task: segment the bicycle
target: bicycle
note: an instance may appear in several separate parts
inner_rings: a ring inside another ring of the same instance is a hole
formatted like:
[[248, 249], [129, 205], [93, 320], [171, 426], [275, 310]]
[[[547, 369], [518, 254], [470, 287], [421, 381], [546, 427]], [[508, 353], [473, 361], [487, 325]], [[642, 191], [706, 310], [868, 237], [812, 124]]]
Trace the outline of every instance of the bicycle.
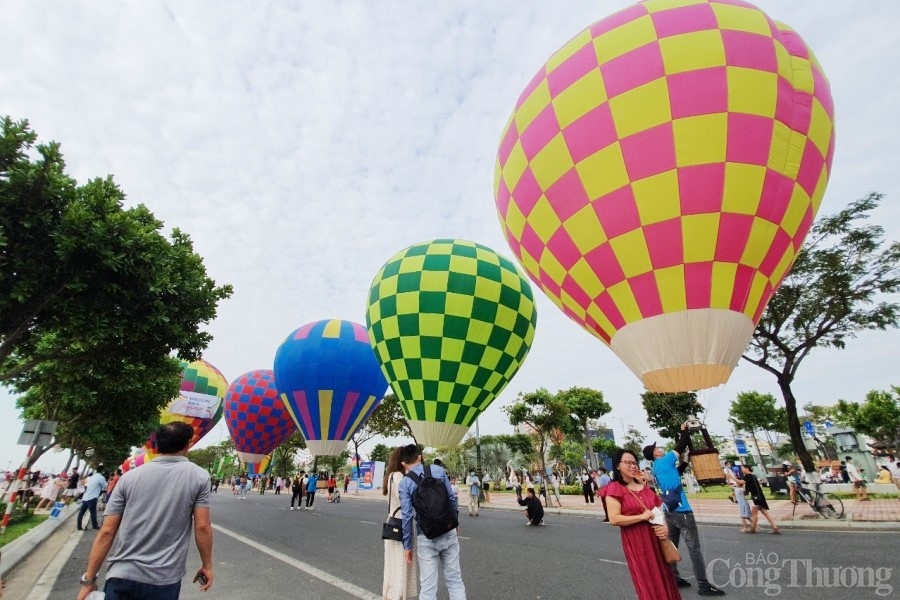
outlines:
[[844, 515], [844, 509], [842, 501], [838, 498], [829, 493], [825, 493], [802, 487], [798, 487], [796, 491], [798, 501], [794, 503], [792, 515], [796, 513], [796, 509], [801, 500], [810, 506], [812, 510], [827, 519], [841, 519]]

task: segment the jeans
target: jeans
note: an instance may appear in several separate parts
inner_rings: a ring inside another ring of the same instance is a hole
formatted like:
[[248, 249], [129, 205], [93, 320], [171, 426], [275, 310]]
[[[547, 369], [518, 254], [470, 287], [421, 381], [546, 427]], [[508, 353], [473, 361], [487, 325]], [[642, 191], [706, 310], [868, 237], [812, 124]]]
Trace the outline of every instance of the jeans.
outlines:
[[429, 539], [422, 535], [417, 536], [417, 549], [420, 583], [419, 600], [435, 600], [437, 596], [439, 565], [443, 567], [445, 582], [447, 586], [450, 600], [466, 600], [465, 588], [461, 575], [459, 560], [459, 549], [458, 533], [454, 530], [433, 539]]
[[292, 509], [296, 500], [297, 507], [300, 507], [302, 502], [301, 497], [302, 495], [300, 490], [293, 490], [292, 492], [291, 505]]
[[79, 509], [77, 520], [77, 528], [82, 530], [82, 521], [85, 513], [89, 511], [90, 513], [91, 524], [94, 529], [99, 529], [99, 527], [97, 516], [97, 507], [98, 497], [91, 500], [83, 500]]
[[105, 600], [178, 600], [180, 595], [181, 581], [166, 585], [155, 585], [124, 579], [112, 578], [106, 580], [104, 588]]
[[[665, 512], [669, 538], [677, 548], [682, 534], [692, 563], [694, 574], [700, 586], [709, 585], [706, 575], [706, 565], [701, 552], [699, 536], [693, 512]], [[676, 563], [671, 563], [672, 571], [676, 578], [680, 577]]]
[[307, 493], [306, 502], [306, 507], [312, 507], [314, 502], [315, 494], [317, 492], [312, 492], [308, 491]]

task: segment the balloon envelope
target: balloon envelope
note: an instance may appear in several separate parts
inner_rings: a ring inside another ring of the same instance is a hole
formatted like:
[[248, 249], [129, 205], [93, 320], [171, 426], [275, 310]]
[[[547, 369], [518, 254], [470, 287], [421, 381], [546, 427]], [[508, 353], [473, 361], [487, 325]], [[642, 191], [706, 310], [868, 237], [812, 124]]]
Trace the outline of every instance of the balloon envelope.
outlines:
[[399, 399], [417, 440], [426, 446], [457, 445], [476, 418], [508, 384], [527, 355], [535, 332], [536, 313], [531, 287], [511, 261], [484, 246], [463, 240], [442, 239], [411, 246], [391, 258], [377, 274], [370, 289], [367, 319], [370, 340], [383, 370]]
[[262, 475], [268, 475], [271, 470], [272, 464], [272, 454], [261, 457], [261, 459], [255, 462], [247, 462], [246, 465], [247, 473], [248, 477], [256, 477]]
[[[222, 416], [224, 408], [223, 400], [228, 387], [228, 382], [218, 369], [203, 359], [190, 363], [182, 362], [184, 369], [181, 382], [179, 396], [170, 401], [161, 412], [160, 425], [178, 421], [185, 422], [195, 430], [188, 447], [192, 447], [218, 423]], [[145, 446], [149, 461], [158, 454], [153, 433]]]
[[276, 388], [273, 370], [254, 370], [240, 376], [230, 385], [226, 393], [224, 405], [225, 421], [233, 440], [239, 457], [243, 462], [254, 463], [259, 461], [269, 454], [295, 431], [296, 427]]
[[799, 35], [746, 2], [656, 0], [635, 5], [587, 27], [551, 57], [521, 94], [501, 139], [495, 174], [496, 205], [506, 238], [530, 278], [571, 318], [610, 346], [651, 391], [667, 392], [700, 389], [724, 383], [742, 355], [766, 305], [796, 258], [825, 192], [834, 150], [834, 111], [829, 86], [819, 63]]
[[287, 410], [303, 434], [312, 453], [318, 455], [339, 455], [346, 447], [347, 442], [372, 413], [381, 401], [387, 388], [387, 382], [382, 374], [369, 342], [368, 334], [363, 326], [349, 321], [333, 319], [310, 323], [295, 330], [278, 348], [274, 363], [275, 380]]

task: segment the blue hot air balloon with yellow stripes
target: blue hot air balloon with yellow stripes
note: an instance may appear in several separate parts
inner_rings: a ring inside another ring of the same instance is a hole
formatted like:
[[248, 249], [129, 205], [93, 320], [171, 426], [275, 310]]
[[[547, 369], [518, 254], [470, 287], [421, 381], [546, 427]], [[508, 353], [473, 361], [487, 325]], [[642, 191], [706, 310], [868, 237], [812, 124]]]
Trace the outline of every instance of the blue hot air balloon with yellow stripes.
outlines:
[[334, 319], [309, 323], [293, 331], [277, 350], [274, 363], [275, 382], [285, 406], [306, 439], [309, 450], [316, 455], [338, 455], [344, 450], [349, 439], [365, 422], [382, 400], [388, 385], [370, 344], [366, 327], [350, 321]]

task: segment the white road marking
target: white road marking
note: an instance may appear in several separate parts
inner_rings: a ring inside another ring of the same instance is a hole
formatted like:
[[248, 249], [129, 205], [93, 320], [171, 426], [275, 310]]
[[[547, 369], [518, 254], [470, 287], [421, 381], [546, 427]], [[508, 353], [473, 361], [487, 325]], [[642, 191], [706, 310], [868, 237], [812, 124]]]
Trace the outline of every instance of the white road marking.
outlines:
[[61, 571], [64, 567], [77, 546], [83, 533], [76, 530], [70, 536], [63, 546], [41, 574], [35, 584], [35, 586], [28, 597], [28, 600], [47, 600]]
[[380, 523], [365, 521], [364, 520], [359, 522], [369, 524], [375, 525], [377, 525]]
[[603, 562], [622, 565], [627, 565], [627, 563], [623, 561], [610, 560], [606, 559], [597, 559], [598, 561]]
[[263, 545], [253, 540], [215, 524], [212, 524], [214, 529], [239, 541], [255, 549], [281, 561], [307, 574], [344, 591], [361, 600], [381, 600], [381, 596], [372, 593], [360, 587], [350, 583], [313, 566]]

